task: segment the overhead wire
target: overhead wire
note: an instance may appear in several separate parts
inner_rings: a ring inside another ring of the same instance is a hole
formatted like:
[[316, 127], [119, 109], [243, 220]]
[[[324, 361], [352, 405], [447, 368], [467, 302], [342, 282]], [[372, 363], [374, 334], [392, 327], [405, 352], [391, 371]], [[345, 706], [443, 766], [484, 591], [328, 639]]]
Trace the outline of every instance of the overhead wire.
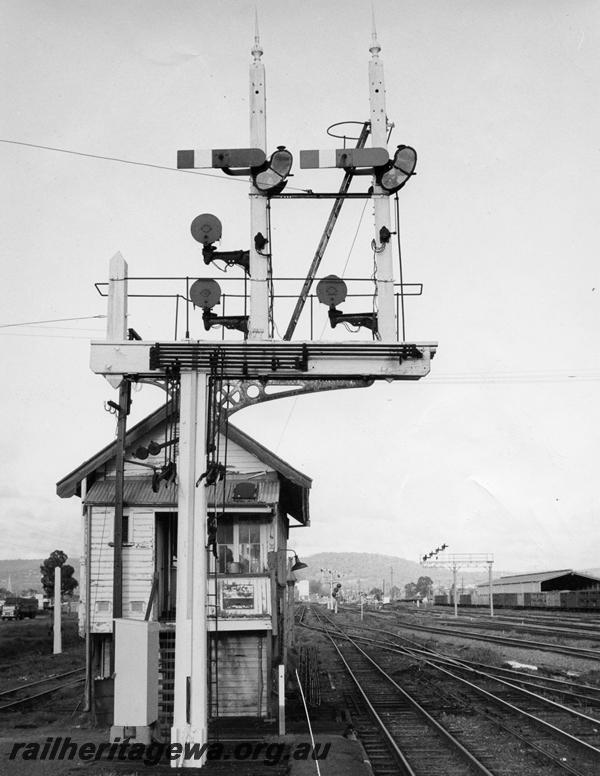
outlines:
[[[194, 169], [184, 169], [155, 164], [96, 154], [49, 146], [21, 141], [0, 138], [0, 143], [32, 148], [82, 157], [114, 162], [124, 164], [180, 173], [185, 173], [214, 178], [223, 181], [230, 181], [243, 183], [247, 185], [247, 176], [225, 176], [214, 173], [204, 172]], [[289, 189], [301, 192], [305, 192], [308, 190], [295, 187], [288, 186]]]
[[26, 142], [0, 138], [0, 142], [13, 145], [21, 146], [67, 154], [77, 156], [115, 162], [125, 164], [169, 171], [180, 172], [215, 178], [222, 180], [230, 180], [246, 183], [248, 182], [236, 177], [229, 177], [225, 178], [215, 173], [200, 172], [195, 170], [183, 169], [150, 163], [124, 159], [122, 158], [90, 153]]
[[[45, 330], [56, 331], [56, 330], [61, 331], [84, 332], [99, 333], [103, 333], [106, 331], [103, 329], [97, 329], [89, 328], [85, 327], [81, 328], [74, 326], [52, 326], [40, 325], [32, 331], [41, 331]], [[13, 332], [0, 332], [0, 334], [10, 334]]]
[[423, 383], [448, 384], [494, 384], [498, 385], [507, 384], [536, 384], [566, 382], [591, 382], [600, 381], [600, 372], [592, 373], [557, 373], [547, 372], [531, 373], [517, 371], [513, 373], [449, 373], [445, 374], [441, 373], [429, 375]]
[[91, 337], [86, 335], [86, 336], [51, 334], [40, 333], [39, 335], [32, 332], [27, 333], [9, 332], [0, 332], [0, 336], [9, 337], [43, 338], [74, 339], [81, 339], [90, 341]]
[[84, 316], [52, 319], [33, 321], [14, 323], [8, 323], [0, 324], [0, 329], [13, 327], [35, 325], [59, 322], [65, 322], [96, 319], [106, 319], [107, 315], [100, 315]]

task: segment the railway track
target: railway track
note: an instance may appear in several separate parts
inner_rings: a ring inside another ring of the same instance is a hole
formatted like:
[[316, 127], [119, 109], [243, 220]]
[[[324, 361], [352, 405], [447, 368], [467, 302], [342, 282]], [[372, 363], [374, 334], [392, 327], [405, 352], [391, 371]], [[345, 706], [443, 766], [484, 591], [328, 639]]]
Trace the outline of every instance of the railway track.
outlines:
[[[508, 637], [496, 635], [488, 632], [483, 633], [454, 627], [450, 624], [445, 627], [403, 621], [403, 626], [410, 630], [447, 635], [498, 644], [523, 649], [529, 649], [563, 654], [572, 657], [579, 657], [594, 661], [600, 661], [600, 649], [569, 646], [550, 642], [543, 642], [530, 639]], [[395, 613], [385, 613], [378, 611], [368, 613], [373, 616], [389, 619], [390, 615], [394, 616]], [[394, 618], [402, 621], [401, 617]]]
[[[360, 630], [379, 634], [379, 644], [393, 647], [402, 646], [416, 649], [423, 653], [432, 654], [432, 659], [436, 658], [448, 661], [455, 665], [460, 665], [469, 670], [479, 670], [490, 673], [498, 677], [507, 679], [524, 687], [563, 697], [572, 700], [577, 706], [600, 707], [600, 687], [559, 678], [541, 675], [532, 675], [531, 673], [456, 657], [440, 651], [427, 648], [411, 639], [395, 632], [382, 629], [378, 629], [362, 624]], [[381, 640], [388, 635], [393, 641], [385, 642]]]
[[[541, 633], [562, 638], [595, 641], [600, 641], [600, 632], [596, 626], [585, 627], [579, 622], [576, 628], [574, 622], [561, 624], [535, 621], [517, 617], [494, 616], [494, 618], [468, 615], [463, 615], [458, 619], [467, 620], [468, 627], [475, 627], [485, 630], [496, 630], [500, 629], [524, 633]], [[458, 621], [454, 618], [442, 618], [441, 622], [442, 626], [451, 626]]]
[[[376, 774], [406, 773], [450, 776], [454, 774], [488, 773], [504, 776], [570, 773], [579, 776], [594, 776], [600, 771], [599, 720], [543, 697], [532, 691], [505, 681], [491, 689], [499, 680], [493, 676], [482, 676], [455, 660], [436, 661], [431, 651], [377, 645], [375, 639], [352, 636], [324, 617], [321, 612], [319, 622], [351, 677], [359, 697], [355, 704], [360, 713], [357, 727]], [[368, 726], [364, 720], [367, 713], [371, 721]], [[469, 680], [461, 674], [467, 671]]]
[[[56, 692], [82, 684], [85, 680], [83, 673], [86, 668], [79, 668], [71, 671], [27, 683], [11, 688], [0, 693], [0, 712], [15, 710], [20, 707], [24, 707], [39, 700], [44, 699]], [[21, 696], [4, 703], [4, 699], [15, 695]], [[42, 686], [52, 683], [51, 687], [40, 690]]]
[[[560, 622], [568, 624], [574, 622], [581, 624], [581, 617], [585, 617], [585, 625], [600, 628], [600, 618], [596, 612], [588, 610], [570, 610], [559, 608], [552, 609], [518, 608], [499, 608], [495, 608], [494, 618], [508, 618]], [[489, 618], [489, 610], [485, 607], [463, 605], [458, 606], [459, 616], [469, 616]], [[437, 606], [426, 610], [432, 614], [439, 616], [450, 616], [449, 611], [453, 606]]]

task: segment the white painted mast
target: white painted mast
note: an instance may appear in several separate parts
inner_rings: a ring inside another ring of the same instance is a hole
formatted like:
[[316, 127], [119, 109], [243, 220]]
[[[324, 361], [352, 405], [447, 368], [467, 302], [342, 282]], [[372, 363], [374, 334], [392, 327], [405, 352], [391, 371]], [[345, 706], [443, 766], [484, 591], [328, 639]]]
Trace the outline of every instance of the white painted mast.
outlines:
[[[128, 276], [128, 265], [121, 253], [117, 252], [110, 260], [109, 269], [108, 300], [106, 338], [107, 342], [127, 341], [127, 310]], [[106, 378], [114, 389], [120, 386], [123, 380], [121, 375]]]
[[[206, 489], [202, 483], [196, 488], [196, 481], [205, 464], [206, 457], [207, 374], [196, 370], [181, 372], [178, 481], [177, 599], [176, 604], [174, 700], [173, 726], [171, 732], [171, 744], [206, 744], [208, 731], [207, 652], [207, 614], [206, 610], [207, 576], [206, 523], [207, 512]], [[199, 759], [191, 757], [185, 758], [185, 749], [179, 758], [171, 761], [172, 767], [201, 767], [204, 763], [204, 755]]]
[[[389, 198], [373, 177], [373, 190], [376, 255], [375, 253], [378, 326], [379, 333], [383, 341], [393, 341], [397, 340], [394, 290], [393, 255], [391, 242], [382, 243], [380, 239], [380, 231], [384, 226], [392, 233]], [[387, 148], [387, 135], [388, 129], [386, 109], [383, 62], [379, 56], [381, 49], [376, 34], [374, 11], [373, 13], [372, 40], [370, 48], [371, 58], [369, 65], [369, 87], [372, 147]]]
[[[174, 716], [171, 737], [171, 744], [207, 744], [208, 730], [207, 643], [207, 613], [206, 609], [207, 577], [206, 520], [207, 514], [206, 489], [195, 485], [199, 473], [205, 465], [205, 455], [207, 396], [207, 375], [198, 371], [181, 374], [178, 516], [179, 514], [174, 699]], [[249, 339], [265, 339], [269, 336], [268, 266], [266, 257], [259, 254], [254, 248], [254, 236], [259, 232], [267, 236], [267, 199], [251, 185], [250, 299]], [[262, 60], [257, 21], [250, 70], [250, 146], [266, 151], [266, 124], [265, 69]], [[178, 759], [172, 761], [172, 767], [200, 767], [206, 759], [185, 758], [185, 750]]]
[[[268, 259], [256, 250], [254, 240], [257, 233], [268, 236], [267, 217], [268, 199], [259, 192], [251, 182], [250, 189], [251, 232], [249, 253], [250, 281], [249, 339], [269, 339], [269, 302]], [[249, 95], [250, 117], [250, 147], [261, 149], [267, 154], [266, 117], [266, 89], [265, 68], [261, 59], [263, 50], [260, 44], [258, 25], [258, 16], [256, 11], [254, 44], [251, 51], [253, 59], [250, 66], [250, 91]], [[271, 249], [268, 244], [262, 253], [266, 253]]]

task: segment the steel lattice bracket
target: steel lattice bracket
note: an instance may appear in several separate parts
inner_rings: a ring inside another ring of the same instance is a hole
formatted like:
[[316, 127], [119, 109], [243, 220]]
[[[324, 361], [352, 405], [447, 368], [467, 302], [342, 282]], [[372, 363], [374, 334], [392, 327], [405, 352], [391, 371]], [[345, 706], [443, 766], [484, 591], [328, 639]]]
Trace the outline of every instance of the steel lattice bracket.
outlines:
[[300, 381], [271, 379], [262, 381], [254, 380], [232, 380], [224, 383], [216, 398], [223, 411], [230, 415], [246, 407], [265, 402], [283, 398], [288, 398], [309, 393], [352, 388], [363, 388], [371, 386], [374, 381], [362, 378], [357, 378], [353, 380], [318, 380]]

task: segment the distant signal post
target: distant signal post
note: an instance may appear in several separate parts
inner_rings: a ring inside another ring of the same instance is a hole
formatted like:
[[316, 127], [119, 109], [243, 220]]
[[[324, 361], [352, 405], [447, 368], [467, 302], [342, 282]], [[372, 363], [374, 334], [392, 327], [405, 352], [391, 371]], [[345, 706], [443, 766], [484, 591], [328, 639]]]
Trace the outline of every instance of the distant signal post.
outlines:
[[438, 556], [439, 550], [422, 557], [420, 563], [425, 567], [448, 568], [452, 570], [453, 574], [453, 592], [454, 616], [458, 617], [457, 573], [460, 568], [481, 568], [487, 566], [488, 570], [488, 575], [490, 595], [490, 617], [494, 616], [492, 584], [492, 568], [494, 559], [492, 554], [480, 553], [460, 553], [449, 554], [443, 553]]

